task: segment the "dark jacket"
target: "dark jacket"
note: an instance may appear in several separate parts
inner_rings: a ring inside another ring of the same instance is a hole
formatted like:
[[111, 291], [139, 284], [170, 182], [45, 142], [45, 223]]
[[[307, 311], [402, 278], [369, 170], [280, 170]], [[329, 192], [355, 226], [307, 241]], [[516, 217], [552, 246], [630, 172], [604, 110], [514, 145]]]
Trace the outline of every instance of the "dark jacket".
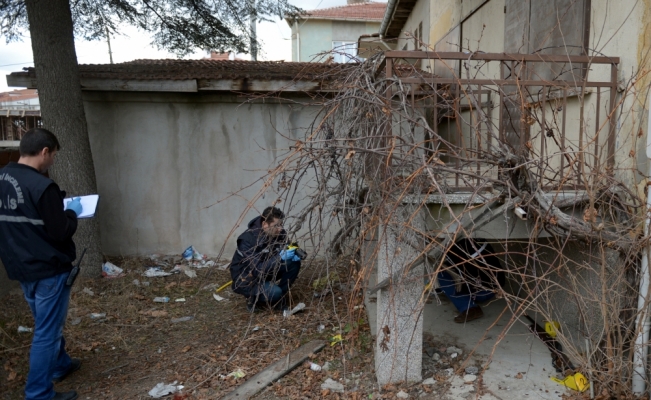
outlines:
[[10, 279], [27, 282], [48, 278], [71, 270], [76, 254], [75, 246], [72, 237], [77, 227], [77, 218], [75, 212], [63, 210], [63, 194], [55, 183], [30, 166], [13, 163], [0, 170], [0, 257]]
[[446, 254], [446, 263], [453, 267], [452, 271], [460, 274], [466, 284], [462, 285], [460, 294], [468, 293], [470, 290], [469, 285], [476, 289], [482, 290], [483, 289], [493, 290], [505, 285], [505, 274], [504, 270], [501, 266], [499, 259], [495, 256], [493, 247], [488, 242], [480, 242], [473, 240], [464, 238], [455, 243]]
[[231, 276], [233, 281], [232, 288], [234, 292], [248, 296], [253, 287], [274, 274], [274, 270], [281, 264], [279, 253], [284, 247], [286, 240], [286, 232], [283, 230], [279, 236], [272, 239], [267, 236], [262, 229], [262, 218], [259, 216], [249, 222], [247, 230], [238, 237], [237, 242], [237, 248], [231, 262], [230, 267]]

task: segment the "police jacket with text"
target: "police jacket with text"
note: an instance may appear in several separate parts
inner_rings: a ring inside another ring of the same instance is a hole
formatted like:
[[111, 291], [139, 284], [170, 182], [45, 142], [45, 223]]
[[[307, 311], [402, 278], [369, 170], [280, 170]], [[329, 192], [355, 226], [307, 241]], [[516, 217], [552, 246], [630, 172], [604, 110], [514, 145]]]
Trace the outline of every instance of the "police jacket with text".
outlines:
[[279, 252], [283, 249], [286, 238], [286, 232], [283, 230], [279, 236], [275, 238], [271, 238], [265, 234], [262, 228], [262, 218], [259, 216], [249, 222], [247, 230], [238, 237], [237, 242], [237, 248], [231, 262], [230, 267], [231, 276], [233, 281], [232, 288], [234, 292], [248, 296], [251, 289], [257, 284], [265, 281], [268, 277], [272, 277], [275, 270], [280, 264]]
[[54, 182], [31, 167], [23, 164], [11, 163], [0, 170], [0, 257], [10, 279], [25, 282], [40, 280], [70, 271], [76, 255], [75, 245], [72, 238], [77, 226], [77, 217], [73, 210], [63, 211], [63, 200], [64, 194]]

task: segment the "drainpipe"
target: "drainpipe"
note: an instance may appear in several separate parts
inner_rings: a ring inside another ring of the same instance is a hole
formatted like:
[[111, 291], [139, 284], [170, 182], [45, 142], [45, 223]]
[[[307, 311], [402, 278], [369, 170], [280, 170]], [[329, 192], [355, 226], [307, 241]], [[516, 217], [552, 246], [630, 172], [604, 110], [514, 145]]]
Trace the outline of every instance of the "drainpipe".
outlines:
[[384, 38], [390, 22], [393, 18], [394, 13], [397, 6], [400, 0], [388, 0], [387, 7], [386, 11], [379, 30], [380, 38]]
[[[636, 321], [636, 331], [639, 332], [635, 342], [634, 365], [634, 374], [632, 378], [632, 389], [635, 394], [644, 394], [646, 387], [646, 368], [648, 349], [647, 345], [651, 325], [651, 321], [649, 317], [647, 301], [651, 279], [649, 271], [649, 259], [651, 251], [651, 245], [644, 249], [642, 256], [641, 275], [638, 303], [638, 309]], [[648, 161], [647, 177], [651, 179], [651, 109], [650, 107], [647, 133], [646, 154]], [[644, 232], [645, 236], [649, 236], [649, 228], [651, 224], [651, 216], [650, 212], [651, 208], [651, 187], [647, 185], [647, 197], [645, 213], [645, 228]]]
[[301, 61], [300, 54], [300, 49], [301, 45], [300, 40], [300, 34], [299, 29], [300, 31], [300, 26], [298, 22], [298, 20], [295, 20], [296, 31], [297, 45], [297, 60], [295, 61], [299, 62]]

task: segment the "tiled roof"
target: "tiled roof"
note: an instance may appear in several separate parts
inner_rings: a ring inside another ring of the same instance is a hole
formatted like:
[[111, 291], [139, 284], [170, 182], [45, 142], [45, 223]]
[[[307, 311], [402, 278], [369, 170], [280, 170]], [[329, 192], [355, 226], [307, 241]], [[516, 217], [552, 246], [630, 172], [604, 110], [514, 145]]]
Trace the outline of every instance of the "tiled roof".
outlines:
[[21, 89], [17, 90], [12, 90], [14, 91], [0, 93], [0, 102], [10, 102], [26, 100], [38, 98], [38, 92], [34, 89]]
[[[202, 79], [241, 79], [292, 80], [296, 79], [305, 80], [331, 80], [337, 72], [347, 68], [345, 64], [312, 63], [302, 62], [221, 60], [204, 59], [196, 60], [163, 59], [159, 60], [136, 60], [119, 64], [79, 65], [80, 78], [91, 78], [129, 80], [179, 80]], [[15, 72], [11, 74], [35, 77], [34, 68], [25, 68], [23, 72]]]
[[328, 8], [311, 10], [306, 12], [303, 16], [307, 18], [322, 19], [338, 19], [361, 20], [381, 22], [384, 16], [387, 7], [387, 3], [365, 2], [367, 3], [361, 3]]

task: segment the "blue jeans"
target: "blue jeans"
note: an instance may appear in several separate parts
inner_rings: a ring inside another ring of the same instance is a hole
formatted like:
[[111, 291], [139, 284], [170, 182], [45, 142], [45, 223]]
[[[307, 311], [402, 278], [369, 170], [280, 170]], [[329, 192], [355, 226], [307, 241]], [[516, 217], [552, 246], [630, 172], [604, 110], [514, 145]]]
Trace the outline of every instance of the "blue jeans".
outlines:
[[66, 319], [70, 295], [70, 287], [65, 285], [69, 272], [52, 277], [32, 282], [21, 282], [25, 298], [28, 303], [35, 321], [35, 326], [30, 355], [30, 366], [25, 389], [25, 400], [51, 400], [55, 394], [52, 382], [53, 378], [62, 376], [70, 366], [71, 360], [65, 350], [65, 341], [63, 337], [63, 329]]
[[278, 269], [266, 277], [264, 282], [261, 282], [258, 286], [253, 288], [250, 296], [256, 303], [263, 302], [273, 306], [281, 300], [289, 290], [290, 287], [297, 278], [300, 271], [301, 261], [282, 261]]
[[440, 289], [441, 289], [457, 309], [460, 313], [476, 306], [475, 301], [482, 302], [489, 300], [495, 296], [494, 292], [486, 290], [482, 290], [464, 294], [457, 294], [456, 289], [456, 282], [450, 274], [444, 271], [438, 273], [438, 281]]

